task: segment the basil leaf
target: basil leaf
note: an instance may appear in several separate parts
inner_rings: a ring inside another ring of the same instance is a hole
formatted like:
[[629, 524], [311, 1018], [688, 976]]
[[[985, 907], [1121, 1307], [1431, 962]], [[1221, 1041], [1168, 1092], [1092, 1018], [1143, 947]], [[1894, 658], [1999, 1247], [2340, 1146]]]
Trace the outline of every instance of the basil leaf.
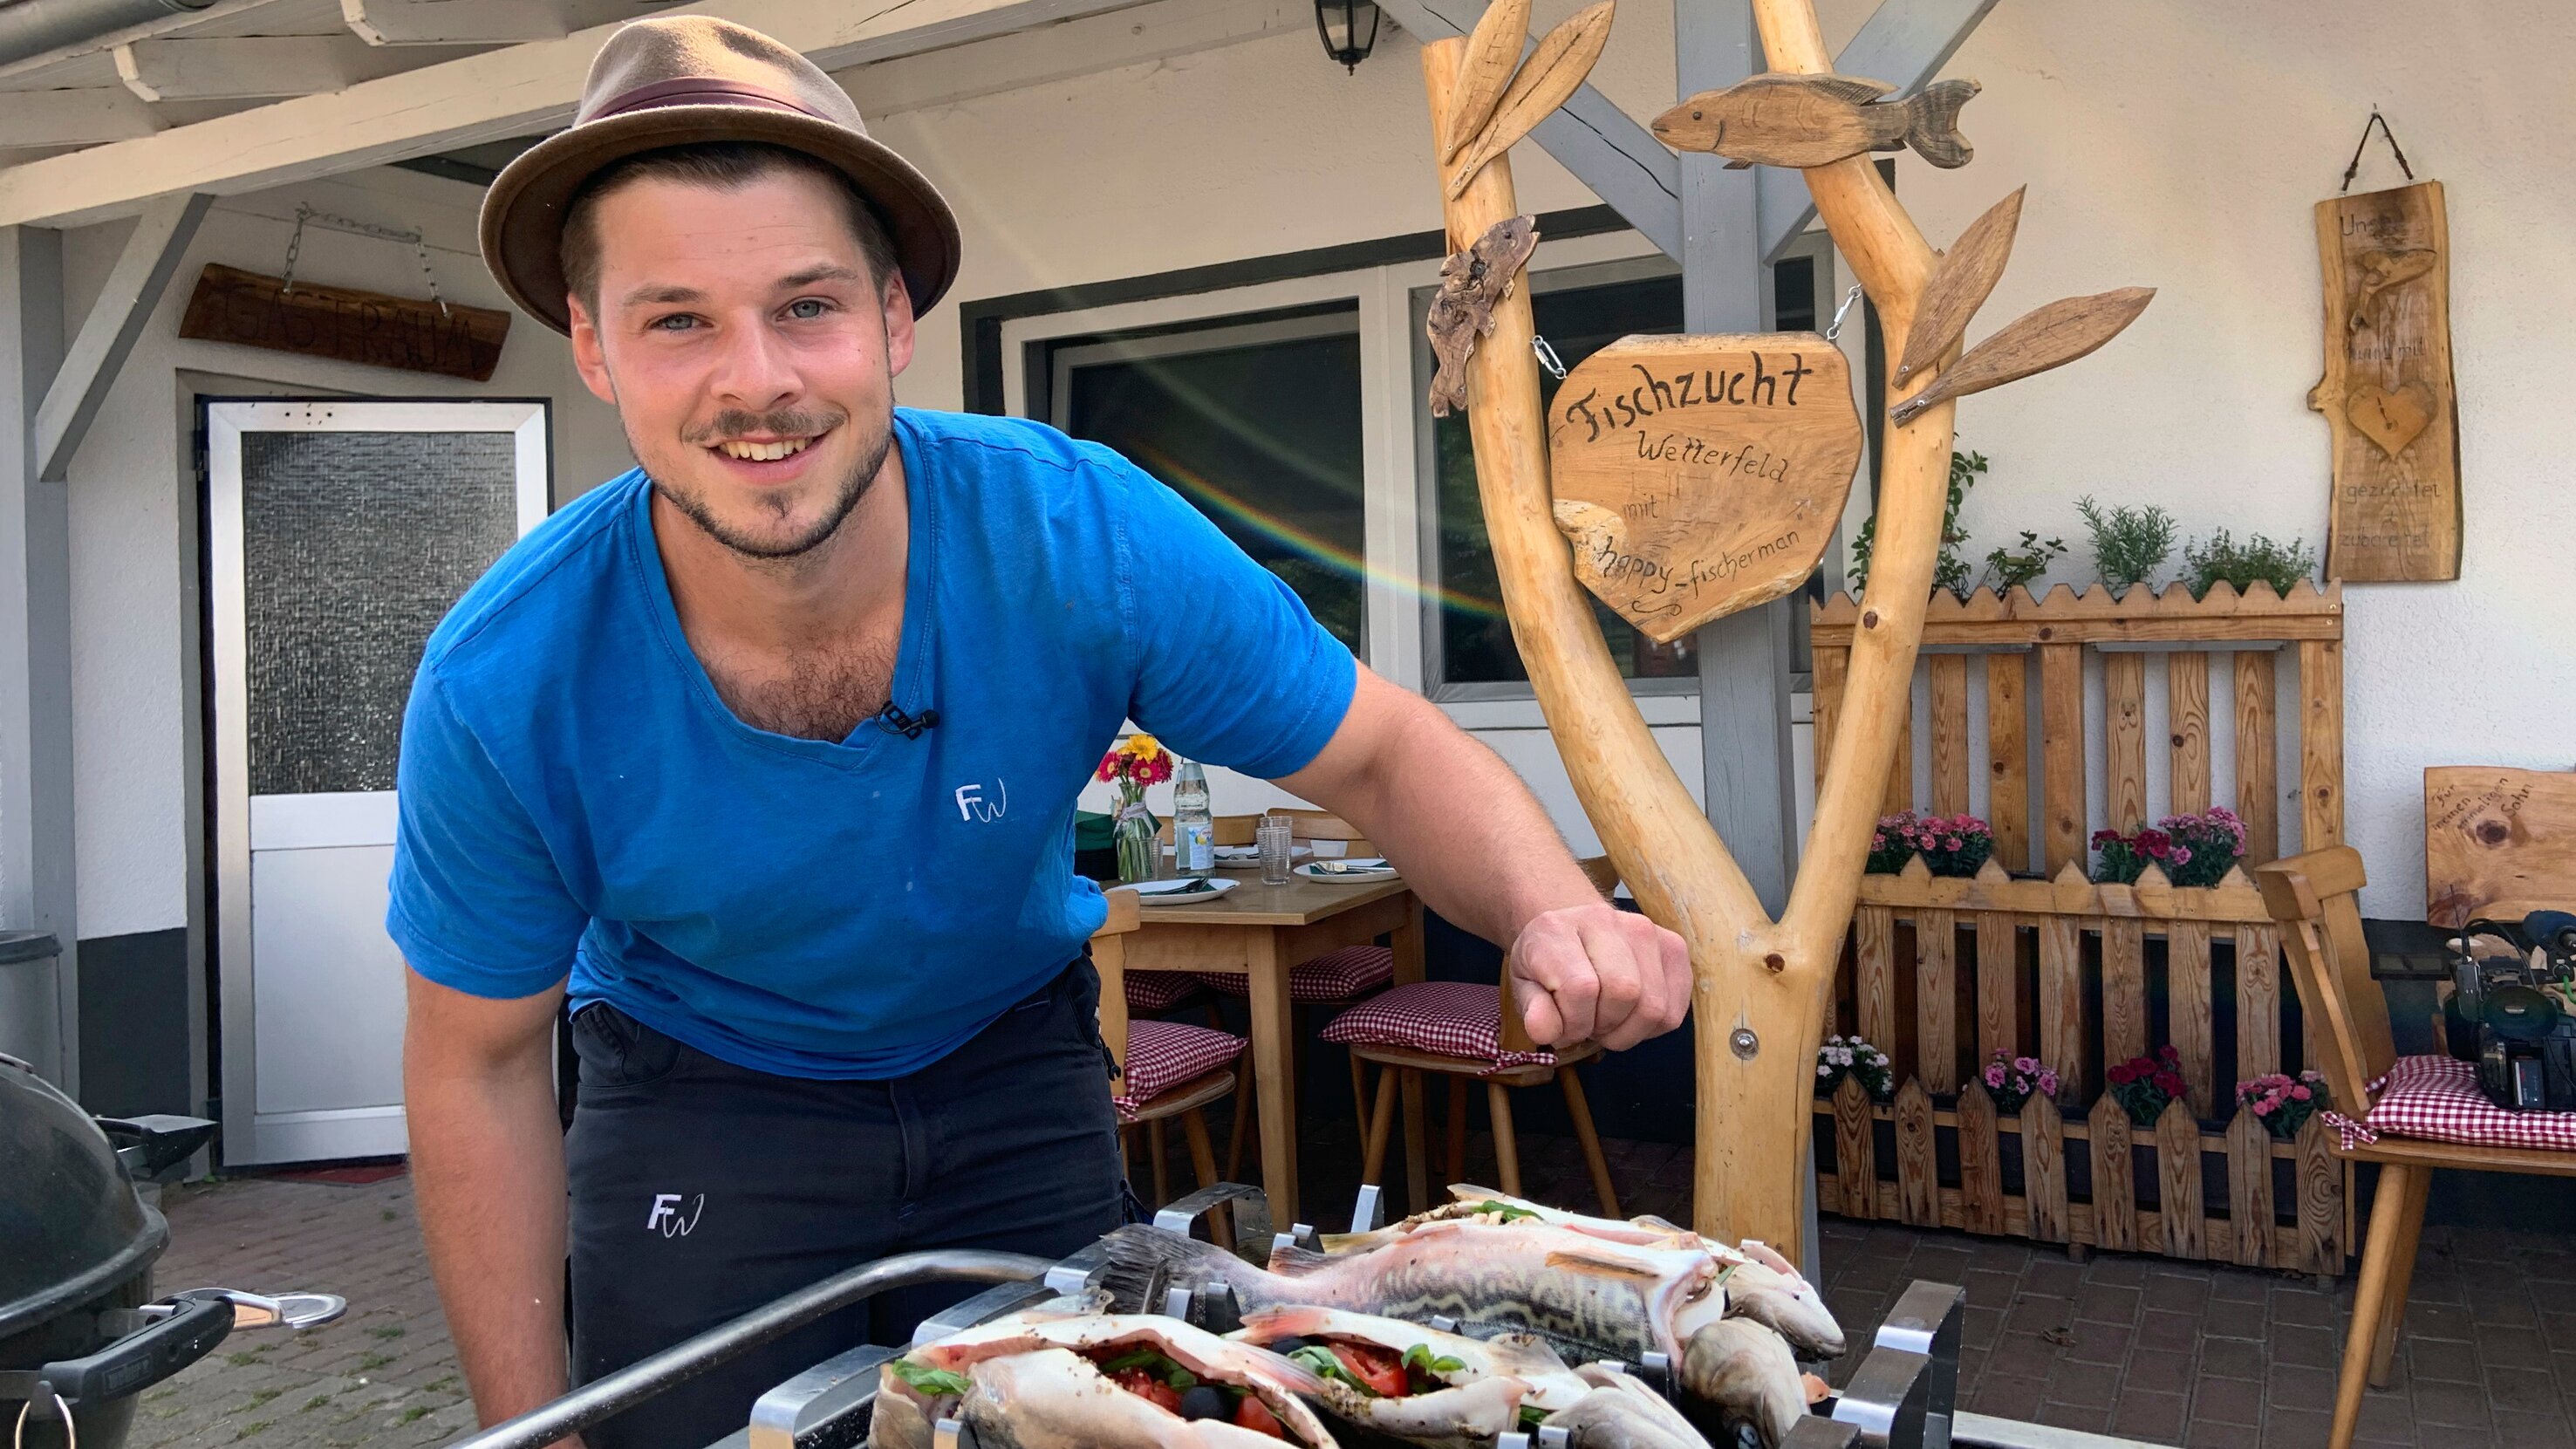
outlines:
[[1496, 1200], [1488, 1199], [1479, 1205], [1475, 1211], [1479, 1214], [1498, 1214], [1505, 1223], [1524, 1218], [1536, 1219], [1539, 1215], [1531, 1210], [1504, 1203]]
[[1463, 1371], [1466, 1367], [1463, 1361], [1454, 1357], [1442, 1356], [1433, 1358], [1428, 1365], [1429, 1372], [1436, 1375], [1441, 1375]]
[[1178, 1391], [1185, 1392], [1198, 1386], [1199, 1381], [1193, 1373], [1174, 1363], [1165, 1375], [1166, 1384]]
[[966, 1376], [955, 1371], [940, 1369], [906, 1359], [895, 1359], [891, 1366], [896, 1377], [917, 1392], [931, 1396], [962, 1396], [971, 1386]]
[[1433, 1370], [1434, 1359], [1428, 1344], [1417, 1343], [1405, 1351], [1402, 1360], [1402, 1365], [1409, 1370], [1418, 1370], [1429, 1372]]
[[1134, 1369], [1157, 1371], [1166, 1360], [1158, 1351], [1150, 1347], [1134, 1349], [1106, 1360], [1099, 1365], [1103, 1375]]
[[1291, 1352], [1289, 1358], [1319, 1376], [1344, 1383], [1366, 1398], [1380, 1397], [1378, 1391], [1348, 1371], [1331, 1349], [1322, 1345], [1311, 1344]]
[[1524, 1403], [1519, 1410], [1519, 1422], [1522, 1430], [1532, 1430], [1544, 1423], [1549, 1416], [1548, 1411]]

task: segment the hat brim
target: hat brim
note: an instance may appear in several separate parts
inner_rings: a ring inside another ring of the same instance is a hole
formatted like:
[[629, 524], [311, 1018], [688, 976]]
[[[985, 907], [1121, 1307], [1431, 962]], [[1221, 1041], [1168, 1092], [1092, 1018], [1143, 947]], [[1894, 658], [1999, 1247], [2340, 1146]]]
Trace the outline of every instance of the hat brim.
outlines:
[[515, 304], [559, 333], [571, 331], [559, 245], [567, 206], [588, 178], [617, 161], [642, 152], [701, 143], [756, 142], [782, 146], [829, 164], [849, 178], [885, 227], [916, 314], [927, 312], [949, 288], [958, 270], [963, 245], [954, 214], [931, 182], [893, 150], [857, 131], [795, 112], [720, 104], [666, 106], [577, 125], [547, 139], [514, 159], [490, 185], [480, 216], [480, 243], [486, 263]]

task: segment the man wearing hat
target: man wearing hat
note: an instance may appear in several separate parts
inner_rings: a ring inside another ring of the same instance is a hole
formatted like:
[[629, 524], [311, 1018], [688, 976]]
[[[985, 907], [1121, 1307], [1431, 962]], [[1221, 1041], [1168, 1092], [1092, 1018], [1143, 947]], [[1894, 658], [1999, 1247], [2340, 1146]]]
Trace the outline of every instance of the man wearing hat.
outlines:
[[[589, 1380], [858, 1262], [939, 1245], [1063, 1255], [1119, 1223], [1123, 1194], [1086, 942], [1106, 908], [1069, 862], [1074, 803], [1104, 748], [1130, 718], [1190, 755], [1267, 778], [1352, 820], [1445, 917], [1506, 944], [1533, 1035], [1623, 1048], [1680, 1022], [1689, 971], [1679, 938], [1601, 903], [1518, 778], [1428, 704], [1361, 669], [1287, 590], [1173, 493], [1115, 455], [1030, 422], [894, 408], [916, 321], [958, 274], [959, 228], [933, 185], [866, 132], [846, 94], [801, 55], [727, 21], [667, 16], [623, 27], [598, 54], [573, 126], [522, 155], [492, 185], [481, 218], [485, 258], [519, 307], [569, 336], [585, 383], [616, 407], [640, 468], [589, 491], [521, 540], [457, 605], [427, 645], [405, 719], [389, 929], [410, 962], [406, 1078], [420, 1217], [460, 1358], [486, 1423], [563, 1394]], [[699, 1446], [740, 1427], [756, 1393], [863, 1337], [895, 1343], [933, 1298], [895, 1294], [788, 1336], [591, 1431], [594, 1446]], [[569, 1137], [557, 1129], [550, 1032], [569, 1005], [581, 1083]]]

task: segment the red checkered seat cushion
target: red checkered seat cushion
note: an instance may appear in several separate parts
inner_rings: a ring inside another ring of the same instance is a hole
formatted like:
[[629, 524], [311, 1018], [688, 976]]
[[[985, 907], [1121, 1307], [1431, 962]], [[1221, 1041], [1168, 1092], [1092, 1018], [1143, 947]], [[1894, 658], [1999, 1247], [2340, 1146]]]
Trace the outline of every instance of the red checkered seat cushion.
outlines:
[[[1393, 953], [1390, 947], [1358, 945], [1342, 948], [1292, 967], [1289, 974], [1290, 997], [1296, 1003], [1346, 1002], [1391, 983], [1393, 972]], [[1192, 973], [1198, 982], [1233, 997], [1248, 996], [1247, 976], [1238, 974], [1206, 972]]]
[[2576, 1112], [2510, 1112], [2496, 1106], [2478, 1090], [2474, 1065], [2439, 1054], [2401, 1057], [2393, 1065], [2365, 1122], [2356, 1124], [2337, 1116], [2327, 1120], [2342, 1131], [2347, 1148], [2386, 1135], [2443, 1142], [2576, 1152]]
[[1484, 1075], [1518, 1066], [1555, 1063], [1555, 1054], [1544, 1050], [1504, 1051], [1501, 1042], [1499, 985], [1456, 981], [1431, 981], [1396, 986], [1340, 1014], [1320, 1035], [1329, 1042], [1399, 1047], [1487, 1063]]
[[1153, 1014], [1168, 1010], [1195, 994], [1200, 988], [1200, 983], [1193, 973], [1161, 971], [1128, 971], [1123, 973], [1125, 996], [1130, 1013]]
[[1244, 1039], [1230, 1034], [1176, 1022], [1131, 1021], [1124, 1071], [1112, 1100], [1123, 1120], [1134, 1120], [1136, 1113], [1163, 1093], [1220, 1069], [1238, 1058], [1246, 1046]]

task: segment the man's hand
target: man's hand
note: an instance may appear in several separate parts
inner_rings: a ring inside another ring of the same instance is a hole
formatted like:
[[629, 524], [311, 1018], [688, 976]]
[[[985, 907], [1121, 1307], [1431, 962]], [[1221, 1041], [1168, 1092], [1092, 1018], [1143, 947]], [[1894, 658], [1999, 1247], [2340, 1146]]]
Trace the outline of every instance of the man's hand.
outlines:
[[1689, 1009], [1693, 979], [1686, 945], [1678, 935], [1637, 914], [1600, 902], [1559, 908], [1531, 917], [1510, 948], [1507, 964], [1524, 1024], [1535, 1042], [1556, 1048], [1594, 1040], [1607, 1050], [1622, 1050], [1678, 1027]]

